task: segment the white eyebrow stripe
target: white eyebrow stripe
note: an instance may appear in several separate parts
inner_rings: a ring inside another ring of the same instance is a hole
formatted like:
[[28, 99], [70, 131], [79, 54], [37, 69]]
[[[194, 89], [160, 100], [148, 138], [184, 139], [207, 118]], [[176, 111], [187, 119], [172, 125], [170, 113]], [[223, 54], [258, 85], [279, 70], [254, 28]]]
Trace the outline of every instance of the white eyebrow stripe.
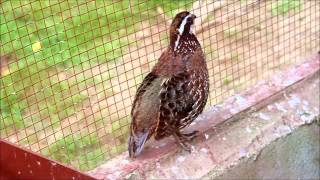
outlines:
[[180, 25], [178, 30], [180, 35], [182, 35], [182, 34], [184, 31], [185, 26], [187, 22], [188, 18], [192, 16], [191, 12], [189, 15], [185, 17]]

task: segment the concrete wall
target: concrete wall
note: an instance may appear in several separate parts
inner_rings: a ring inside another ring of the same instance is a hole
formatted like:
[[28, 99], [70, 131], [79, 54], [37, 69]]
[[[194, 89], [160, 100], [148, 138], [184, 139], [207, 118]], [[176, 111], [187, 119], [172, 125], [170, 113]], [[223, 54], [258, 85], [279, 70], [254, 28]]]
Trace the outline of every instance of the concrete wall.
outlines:
[[272, 143], [262, 150], [260, 154], [255, 159], [251, 158], [240, 164], [217, 178], [215, 179], [287, 179], [320, 179], [320, 131], [320, 126], [316, 123], [303, 126], [296, 130], [291, 134]]

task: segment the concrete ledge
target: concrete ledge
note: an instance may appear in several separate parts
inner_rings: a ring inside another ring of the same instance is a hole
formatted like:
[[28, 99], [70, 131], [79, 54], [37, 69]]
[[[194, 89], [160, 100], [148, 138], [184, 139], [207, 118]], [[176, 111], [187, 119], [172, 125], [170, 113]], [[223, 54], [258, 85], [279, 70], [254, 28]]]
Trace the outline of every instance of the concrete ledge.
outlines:
[[320, 144], [319, 140], [320, 134], [320, 126], [316, 122], [309, 125], [301, 126], [289, 135], [278, 139], [267, 146], [256, 156], [245, 158], [239, 163], [239, 165], [232, 168], [218, 177], [212, 179], [239, 179], [240, 176], [243, 179], [320, 179]]
[[299, 127], [303, 125], [312, 123], [319, 115], [319, 98], [314, 98], [319, 96], [319, 65], [320, 55], [318, 54], [311, 57], [301, 65], [293, 67], [275, 76], [269, 81], [260, 82], [256, 86], [240, 95], [236, 95], [227, 99], [224, 103], [210, 108], [198, 118], [194, 124], [188, 130], [198, 129], [202, 134], [194, 142], [195, 147], [194, 152], [190, 153], [183, 152], [177, 146], [171, 137], [159, 142], [151, 142], [140, 157], [134, 160], [129, 159], [127, 152], [123, 153], [92, 171], [87, 173], [99, 179], [120, 179], [124, 178], [135, 179], [175, 179], [179, 178], [190, 179], [208, 177], [212, 178], [217, 177], [236, 165], [248, 158], [257, 157], [262, 150], [274, 141], [289, 134]]

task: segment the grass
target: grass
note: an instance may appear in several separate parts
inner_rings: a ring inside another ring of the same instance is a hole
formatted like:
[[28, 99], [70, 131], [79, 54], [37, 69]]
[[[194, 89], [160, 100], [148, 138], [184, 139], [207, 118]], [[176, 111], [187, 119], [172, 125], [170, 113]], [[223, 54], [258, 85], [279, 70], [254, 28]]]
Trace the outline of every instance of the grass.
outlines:
[[[84, 102], [90, 98], [84, 91], [90, 86], [97, 86], [113, 77], [96, 77], [85, 75], [81, 72], [89, 69], [94, 65], [115, 61], [123, 56], [127, 51], [129, 45], [136, 41], [127, 36], [140, 30], [142, 21], [155, 21], [156, 7], [160, 5], [167, 16], [172, 17], [182, 8], [186, 8], [192, 6], [192, 0], [171, 1], [167, 0], [132, 1], [126, 0], [113, 2], [100, 0], [94, 1], [67, 1], [59, 0], [55, 1], [37, 0], [24, 1], [9, 0], [1, 2], [0, 13], [0, 28], [1, 48], [0, 56], [10, 56], [8, 66], [1, 72], [0, 83], [1, 118], [0, 123], [1, 137], [5, 138], [8, 135], [32, 126], [40, 121], [46, 127], [59, 127], [62, 120], [76, 113]], [[93, 169], [101, 160], [106, 158], [98, 147], [98, 138], [90, 136], [89, 140], [77, 135], [64, 137], [50, 145], [48, 149], [57, 153], [46, 154], [61, 162], [70, 163], [74, 166], [81, 169]], [[125, 149], [122, 143], [110, 149], [110, 154], [115, 154]], [[112, 129], [119, 129], [124, 123], [119, 121], [112, 124]], [[22, 142], [28, 143], [28, 140]]]
[[[0, 123], [1, 130], [14, 126], [19, 129], [25, 126], [29, 126], [34, 122], [42, 121], [40, 120], [50, 117], [52, 124], [59, 125], [59, 120], [67, 117], [76, 112], [76, 105], [88, 98], [87, 96], [78, 92], [72, 93], [70, 90], [74, 87], [76, 82], [72, 82], [69, 80], [59, 80], [58, 76], [49, 77], [47, 71], [41, 71], [34, 74], [30, 77], [27, 68], [23, 68], [20, 71], [13, 72], [11, 76], [5, 76], [1, 78], [2, 87], [6, 87], [1, 89], [1, 115], [3, 120]], [[28, 114], [29, 114], [28, 119], [23, 116]], [[30, 117], [33, 121], [27, 121]], [[22, 83], [20, 82], [20, 78], [22, 79]]]
[[278, 15], [282, 15], [287, 13], [292, 10], [296, 11], [301, 9], [303, 4], [302, 0], [277, 0], [279, 1], [273, 2], [272, 7], [272, 15], [276, 16]]
[[106, 156], [103, 152], [99, 147], [99, 141], [97, 136], [94, 132], [93, 134], [80, 136], [79, 134], [65, 137], [58, 140], [52, 144], [44, 151], [42, 153], [47, 156], [53, 159], [66, 164], [76, 164], [76, 167], [81, 170], [86, 170], [91, 169], [95, 167], [103, 161], [105, 160]]

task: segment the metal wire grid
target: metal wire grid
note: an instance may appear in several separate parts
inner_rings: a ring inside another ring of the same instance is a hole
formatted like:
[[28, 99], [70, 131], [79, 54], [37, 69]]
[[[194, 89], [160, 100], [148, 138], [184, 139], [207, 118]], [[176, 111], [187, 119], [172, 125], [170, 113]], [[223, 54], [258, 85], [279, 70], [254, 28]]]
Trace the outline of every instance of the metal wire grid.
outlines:
[[319, 50], [319, 18], [320, 6], [318, 1], [292, 1], [288, 0], [274, 1], [196, 1], [188, 0], [171, 3], [165, 0], [155, 2], [138, 0], [140, 1], [91, 1], [87, 2], [39, 1], [24, 2], [20, 1], [4, 1], [1, 6], [1, 137], [62, 162], [83, 170], [92, 169], [117, 154], [126, 150], [131, 104], [137, 87], [144, 77], [150, 70], [163, 50], [168, 46], [167, 30], [173, 15], [184, 9], [191, 10], [199, 17], [196, 26], [197, 37], [201, 43], [206, 55], [210, 78], [210, 96], [207, 107], [223, 101], [227, 97], [248, 88], [290, 64], [296, 64], [310, 54]]

